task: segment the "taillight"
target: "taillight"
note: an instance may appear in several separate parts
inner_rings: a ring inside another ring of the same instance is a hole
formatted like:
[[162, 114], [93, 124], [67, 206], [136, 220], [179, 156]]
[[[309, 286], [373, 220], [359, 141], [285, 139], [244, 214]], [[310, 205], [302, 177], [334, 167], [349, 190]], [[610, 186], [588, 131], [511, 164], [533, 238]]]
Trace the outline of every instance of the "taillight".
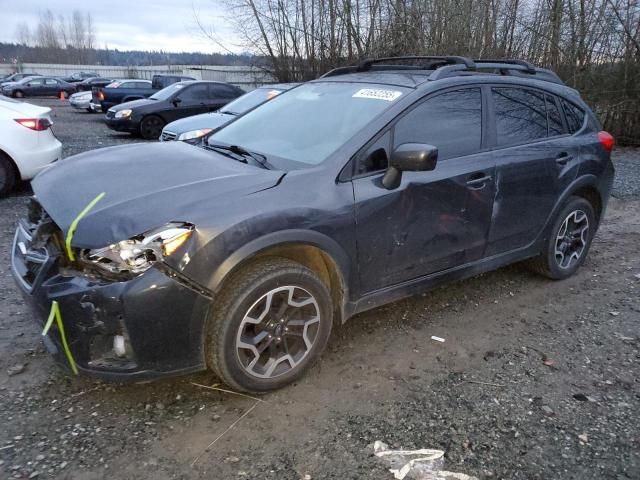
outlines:
[[99, 91], [98, 94], [98, 98], [100, 101], [104, 101], [104, 93], [101, 91]]
[[599, 132], [598, 133], [598, 138], [600, 142], [600, 143], [605, 150], [610, 153], [613, 149], [615, 144], [615, 140], [613, 136], [607, 132], [605, 131], [601, 131]]
[[51, 127], [52, 123], [49, 119], [45, 118], [28, 118], [24, 119], [15, 119], [15, 121], [25, 127], [35, 131], [43, 131]]

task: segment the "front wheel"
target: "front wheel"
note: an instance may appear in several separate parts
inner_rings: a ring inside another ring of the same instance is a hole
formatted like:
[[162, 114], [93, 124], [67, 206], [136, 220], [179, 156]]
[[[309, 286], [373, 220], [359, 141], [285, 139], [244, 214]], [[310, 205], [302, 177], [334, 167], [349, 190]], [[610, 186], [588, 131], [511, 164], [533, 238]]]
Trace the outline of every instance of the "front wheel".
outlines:
[[22, 91], [18, 90], [13, 93], [13, 97], [18, 98], [22, 98], [24, 97], [24, 93]]
[[586, 258], [590, 246], [597, 227], [595, 212], [590, 202], [581, 197], [571, 196], [557, 216], [544, 249], [539, 256], [530, 261], [530, 266], [537, 272], [552, 279], [563, 279], [573, 275]]
[[158, 140], [160, 136], [164, 124], [163, 120], [159, 117], [155, 115], [150, 115], [142, 119], [140, 126], [140, 134], [144, 139], [149, 140]]
[[313, 271], [300, 264], [279, 257], [266, 257], [235, 273], [214, 301], [207, 325], [205, 345], [208, 365], [226, 384], [240, 391], [259, 393], [280, 388], [300, 378], [324, 350], [331, 331], [333, 310], [331, 296], [325, 284]]

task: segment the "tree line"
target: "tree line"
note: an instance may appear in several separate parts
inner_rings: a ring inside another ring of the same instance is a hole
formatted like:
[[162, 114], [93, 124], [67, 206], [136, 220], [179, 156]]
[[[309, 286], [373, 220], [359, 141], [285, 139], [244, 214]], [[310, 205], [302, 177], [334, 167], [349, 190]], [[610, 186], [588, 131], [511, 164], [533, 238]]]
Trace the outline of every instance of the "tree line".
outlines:
[[366, 57], [457, 54], [478, 58], [517, 58], [554, 69], [568, 84], [578, 89], [620, 140], [640, 145], [640, 0], [223, 0], [245, 48], [269, 59], [272, 72], [281, 81], [298, 81], [312, 79], [335, 67], [354, 63]]

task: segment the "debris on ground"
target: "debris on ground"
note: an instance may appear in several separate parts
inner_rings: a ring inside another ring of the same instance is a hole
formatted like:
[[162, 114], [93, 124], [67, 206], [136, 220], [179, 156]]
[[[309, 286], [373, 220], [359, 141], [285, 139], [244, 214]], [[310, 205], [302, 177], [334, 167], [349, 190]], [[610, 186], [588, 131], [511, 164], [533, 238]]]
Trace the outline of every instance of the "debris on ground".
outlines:
[[10, 377], [11, 376], [17, 375], [25, 371], [26, 365], [24, 364], [17, 364], [12, 366], [7, 369], [7, 373]]
[[390, 467], [389, 471], [393, 474], [395, 479], [400, 480], [406, 479], [421, 480], [478, 480], [475, 478], [462, 473], [448, 472], [443, 470], [444, 464], [444, 451], [435, 449], [401, 450], [390, 450], [386, 444], [377, 440], [374, 444], [374, 455], [382, 460]]

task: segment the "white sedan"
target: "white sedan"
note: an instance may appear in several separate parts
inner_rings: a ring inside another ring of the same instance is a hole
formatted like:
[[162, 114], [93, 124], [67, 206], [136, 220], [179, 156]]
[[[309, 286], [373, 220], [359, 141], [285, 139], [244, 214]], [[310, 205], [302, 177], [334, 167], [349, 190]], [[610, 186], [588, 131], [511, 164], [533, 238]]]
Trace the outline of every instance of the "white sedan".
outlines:
[[50, 164], [60, 159], [62, 154], [62, 145], [51, 131], [52, 121], [50, 115], [51, 109], [14, 100], [0, 95], [0, 196], [11, 192], [19, 179], [28, 180], [32, 178], [40, 171]]

